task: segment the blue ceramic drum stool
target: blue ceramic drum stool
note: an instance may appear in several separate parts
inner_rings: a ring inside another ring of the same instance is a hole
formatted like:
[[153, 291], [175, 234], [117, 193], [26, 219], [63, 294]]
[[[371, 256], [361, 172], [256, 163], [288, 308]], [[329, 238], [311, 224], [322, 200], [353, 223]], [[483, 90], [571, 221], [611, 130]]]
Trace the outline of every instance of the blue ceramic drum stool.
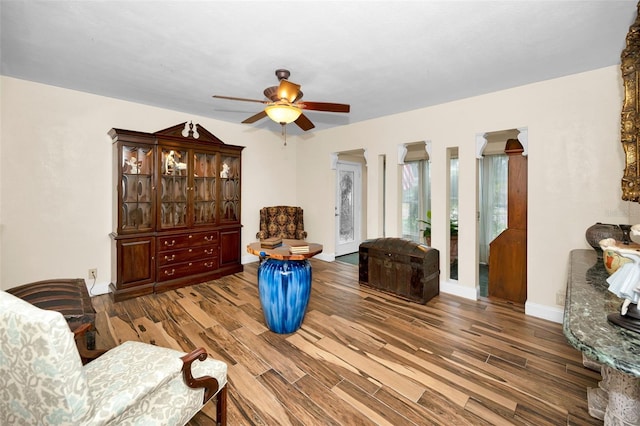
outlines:
[[258, 283], [260, 299], [267, 327], [273, 332], [281, 334], [293, 333], [301, 326], [309, 300], [311, 291], [312, 273], [310, 262], [306, 260], [279, 260], [268, 258], [258, 267]]

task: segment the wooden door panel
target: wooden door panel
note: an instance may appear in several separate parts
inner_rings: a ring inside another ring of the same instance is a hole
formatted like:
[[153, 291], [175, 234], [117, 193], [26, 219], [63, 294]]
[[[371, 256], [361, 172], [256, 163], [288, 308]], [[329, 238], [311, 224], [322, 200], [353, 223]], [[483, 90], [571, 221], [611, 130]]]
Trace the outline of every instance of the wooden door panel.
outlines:
[[519, 303], [524, 303], [526, 300], [526, 270], [526, 230], [508, 229], [500, 234], [490, 245], [489, 272], [489, 282], [488, 297], [494, 297]]
[[118, 264], [122, 266], [119, 269], [118, 285], [128, 287], [153, 282], [155, 278], [154, 254], [155, 250], [154, 243], [154, 238], [151, 237], [147, 238], [135, 238], [118, 240]]

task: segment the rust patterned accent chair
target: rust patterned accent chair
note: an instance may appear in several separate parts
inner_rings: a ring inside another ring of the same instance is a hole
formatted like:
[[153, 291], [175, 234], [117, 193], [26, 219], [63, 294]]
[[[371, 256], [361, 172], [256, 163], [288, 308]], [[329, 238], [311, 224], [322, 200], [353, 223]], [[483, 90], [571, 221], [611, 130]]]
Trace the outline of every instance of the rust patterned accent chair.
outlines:
[[293, 239], [304, 240], [308, 233], [304, 231], [303, 214], [303, 209], [300, 207], [286, 206], [276, 206], [272, 207], [265, 207], [260, 210], [260, 231], [256, 234], [256, 238], [262, 240], [267, 238], [278, 237], [286, 239]]

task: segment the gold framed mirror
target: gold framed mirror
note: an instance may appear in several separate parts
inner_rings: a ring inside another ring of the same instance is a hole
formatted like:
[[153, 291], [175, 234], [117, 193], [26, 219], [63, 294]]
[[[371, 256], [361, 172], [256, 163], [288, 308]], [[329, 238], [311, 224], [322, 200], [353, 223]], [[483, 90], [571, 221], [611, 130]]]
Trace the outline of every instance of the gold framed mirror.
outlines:
[[[621, 115], [621, 141], [625, 155], [625, 164], [624, 173], [621, 183], [623, 200], [636, 202], [640, 201], [640, 166], [638, 162], [638, 153], [639, 149], [638, 132], [640, 128], [640, 121], [638, 95], [638, 88], [639, 80], [638, 71], [640, 67], [640, 20], [637, 13], [635, 21], [630, 28], [626, 38], [626, 46], [621, 55], [621, 68], [624, 90], [624, 98]], [[640, 11], [640, 2], [637, 9]]]

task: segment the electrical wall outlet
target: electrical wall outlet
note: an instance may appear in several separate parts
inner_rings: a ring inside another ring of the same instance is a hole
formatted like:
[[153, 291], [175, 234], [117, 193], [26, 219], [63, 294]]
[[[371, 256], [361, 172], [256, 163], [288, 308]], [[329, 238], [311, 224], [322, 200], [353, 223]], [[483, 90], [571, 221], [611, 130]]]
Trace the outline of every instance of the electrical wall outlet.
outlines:
[[93, 268], [88, 270], [88, 278], [91, 279], [97, 279], [97, 268]]
[[562, 291], [558, 291], [556, 294], [556, 304], [562, 306], [566, 305], [565, 304], [565, 293]]

